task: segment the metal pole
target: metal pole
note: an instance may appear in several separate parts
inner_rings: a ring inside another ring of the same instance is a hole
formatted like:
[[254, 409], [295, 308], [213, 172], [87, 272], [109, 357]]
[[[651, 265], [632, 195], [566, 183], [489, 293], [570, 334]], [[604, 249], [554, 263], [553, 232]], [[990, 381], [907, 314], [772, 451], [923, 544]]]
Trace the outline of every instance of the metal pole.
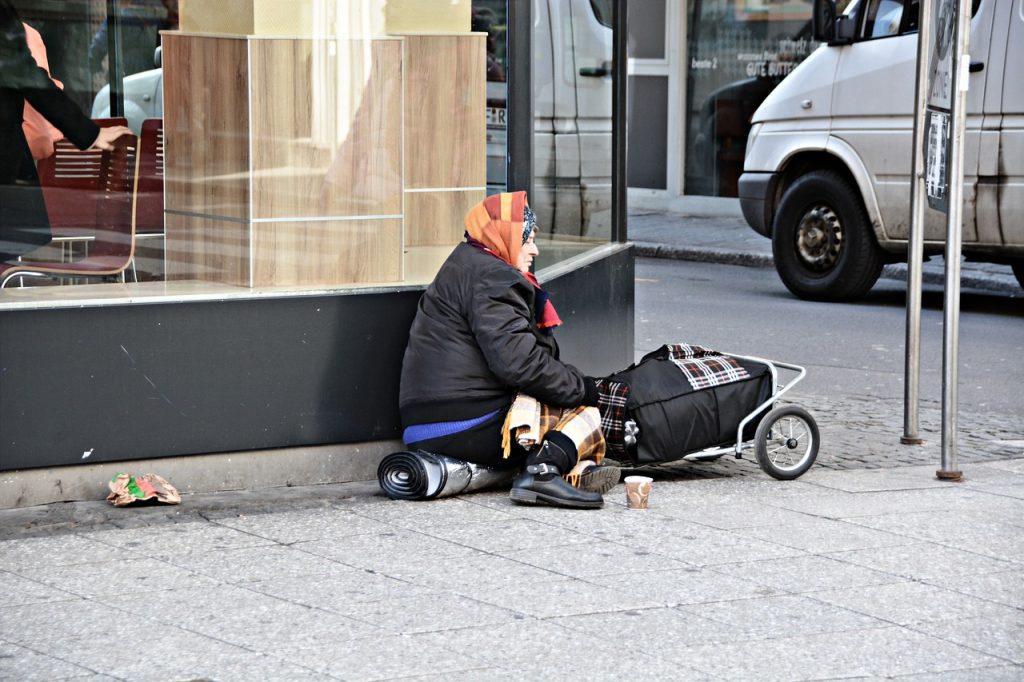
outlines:
[[119, 117], [124, 115], [123, 88], [123, 65], [121, 60], [122, 48], [121, 26], [119, 8], [119, 0], [107, 0], [107, 15], [105, 19], [107, 30], [107, 43], [108, 77], [110, 101], [110, 116]]
[[905, 359], [904, 432], [900, 440], [902, 444], [923, 444], [923, 440], [919, 435], [921, 295], [925, 208], [926, 202], [924, 187], [924, 135], [927, 99], [930, 46], [932, 31], [932, 2], [925, 0], [919, 3], [919, 16], [914, 128], [913, 133], [913, 155], [911, 185], [911, 214], [908, 250]]
[[532, 83], [532, 0], [507, 0], [507, 63], [506, 126], [507, 136], [506, 181], [507, 191], [525, 191], [532, 196], [533, 183], [534, 121]]
[[945, 252], [945, 289], [944, 294], [943, 383], [941, 467], [936, 473], [938, 478], [946, 480], [959, 480], [962, 474], [957, 468], [958, 353], [960, 298], [960, 262], [962, 242], [962, 217], [966, 94], [969, 74], [969, 34], [971, 11], [971, 0], [958, 0], [954, 61], [954, 91], [952, 100], [951, 125], [949, 203]]
[[628, 61], [627, 44], [628, 31], [627, 16], [627, 0], [616, 0], [613, 10], [613, 29], [612, 148], [612, 226], [611, 241], [620, 243], [627, 241], [627, 182], [626, 173], [628, 109], [627, 104], [628, 72], [627, 65]]

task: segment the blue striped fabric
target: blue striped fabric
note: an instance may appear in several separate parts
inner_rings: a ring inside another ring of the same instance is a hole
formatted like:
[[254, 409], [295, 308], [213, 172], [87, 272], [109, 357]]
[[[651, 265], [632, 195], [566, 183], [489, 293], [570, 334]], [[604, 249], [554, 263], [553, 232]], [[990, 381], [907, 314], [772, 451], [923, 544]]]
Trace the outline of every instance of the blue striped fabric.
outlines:
[[409, 446], [422, 441], [450, 435], [468, 430], [491, 419], [502, 411], [497, 409], [480, 417], [466, 420], [413, 425], [406, 428], [403, 433], [403, 441]]

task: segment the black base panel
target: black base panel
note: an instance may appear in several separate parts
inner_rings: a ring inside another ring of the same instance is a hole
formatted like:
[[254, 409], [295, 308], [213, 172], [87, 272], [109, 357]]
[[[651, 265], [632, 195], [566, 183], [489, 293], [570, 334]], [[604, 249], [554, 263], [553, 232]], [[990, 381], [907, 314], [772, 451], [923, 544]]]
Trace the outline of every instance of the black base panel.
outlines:
[[[391, 439], [401, 436], [397, 400], [401, 360], [421, 290], [398, 290], [391, 292], [67, 308], [0, 311], [0, 470], [5, 470]], [[633, 343], [633, 251], [624, 248], [608, 257], [547, 284], [565, 324], [558, 332], [564, 358], [591, 373], [630, 362]], [[593, 344], [590, 339], [611, 329], [619, 332], [606, 344]]]

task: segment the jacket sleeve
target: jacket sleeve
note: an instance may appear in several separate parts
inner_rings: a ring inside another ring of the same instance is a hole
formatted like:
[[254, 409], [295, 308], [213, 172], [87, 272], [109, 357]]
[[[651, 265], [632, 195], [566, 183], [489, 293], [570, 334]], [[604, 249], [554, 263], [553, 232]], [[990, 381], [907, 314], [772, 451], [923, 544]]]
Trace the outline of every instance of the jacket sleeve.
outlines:
[[0, 0], [0, 87], [17, 91], [45, 118], [63, 133], [74, 144], [81, 149], [85, 149], [94, 143], [99, 133], [99, 127], [85, 115], [73, 101], [51, 81], [46, 71], [38, 66], [31, 54], [21, 22], [5, 0]]
[[468, 317], [471, 329], [490, 369], [499, 379], [515, 390], [526, 393], [544, 403], [560, 407], [573, 407], [583, 404], [586, 392], [584, 375], [577, 369], [558, 360], [540, 345], [532, 327], [532, 319], [528, 303], [513, 284], [506, 287], [488, 287], [479, 289], [474, 293]]

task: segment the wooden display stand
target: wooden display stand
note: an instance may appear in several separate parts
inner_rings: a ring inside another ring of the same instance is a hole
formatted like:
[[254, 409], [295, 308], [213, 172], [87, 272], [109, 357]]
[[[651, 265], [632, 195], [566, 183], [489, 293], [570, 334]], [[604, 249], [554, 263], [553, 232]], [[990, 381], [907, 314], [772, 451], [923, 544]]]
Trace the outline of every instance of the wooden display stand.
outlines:
[[485, 35], [472, 33], [345, 39], [212, 35], [176, 31], [163, 33], [166, 188], [167, 279], [212, 281], [248, 287], [323, 286], [402, 281], [404, 248], [455, 243], [462, 237], [462, 215], [486, 194]]

